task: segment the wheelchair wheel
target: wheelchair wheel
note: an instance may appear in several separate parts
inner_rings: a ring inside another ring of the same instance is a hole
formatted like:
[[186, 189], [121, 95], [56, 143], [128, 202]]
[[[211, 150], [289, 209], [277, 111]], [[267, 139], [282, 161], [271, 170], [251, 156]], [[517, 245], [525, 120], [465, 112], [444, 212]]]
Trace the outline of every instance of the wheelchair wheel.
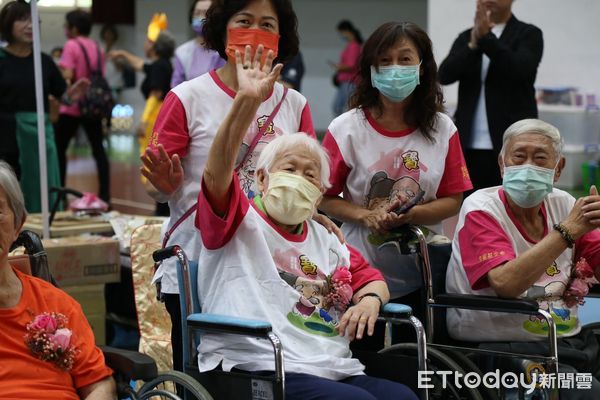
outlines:
[[[181, 399], [188, 400], [213, 400], [213, 398], [200, 383], [191, 377], [181, 372], [173, 370], [160, 374], [155, 378], [145, 383], [138, 392], [138, 400], [159, 399], [164, 399], [177, 400]], [[177, 385], [180, 391], [185, 392], [177, 394], [176, 387]]]
[[[466, 354], [456, 350], [448, 349], [443, 349], [439, 351], [441, 351], [462, 366], [464, 370], [468, 371], [472, 371], [476, 373], [480, 376], [483, 376], [483, 373], [480, 369]], [[494, 390], [483, 386], [480, 390], [486, 400], [500, 400], [498, 393]], [[432, 348], [428, 347], [428, 351]]]
[[[436, 371], [454, 371], [463, 375], [471, 371], [465, 371], [462, 366], [440, 351], [431, 347], [427, 347], [427, 360], [428, 370], [435, 372], [428, 377], [432, 380], [428, 383], [434, 387], [429, 389], [429, 398], [432, 400], [484, 400], [484, 399], [477, 388], [469, 388], [463, 385], [460, 388], [455, 385], [454, 379], [446, 379], [446, 386], [443, 387], [442, 376], [435, 374]], [[417, 357], [418, 349], [416, 343], [400, 343], [380, 351], [381, 354], [393, 354]]]

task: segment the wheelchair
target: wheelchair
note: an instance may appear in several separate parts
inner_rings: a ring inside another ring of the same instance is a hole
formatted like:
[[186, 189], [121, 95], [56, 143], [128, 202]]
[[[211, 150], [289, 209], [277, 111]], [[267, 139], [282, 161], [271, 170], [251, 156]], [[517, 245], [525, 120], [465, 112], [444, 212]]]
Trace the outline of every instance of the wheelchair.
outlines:
[[[550, 373], [558, 374], [558, 359], [556, 327], [552, 316], [538, 305], [535, 300], [521, 299], [506, 299], [495, 297], [445, 293], [445, 283], [446, 271], [451, 253], [451, 244], [427, 244], [425, 233], [418, 226], [409, 226], [402, 228], [399, 240], [387, 242], [381, 246], [395, 246], [399, 254], [415, 254], [420, 265], [423, 279], [422, 297], [424, 298], [424, 323], [426, 331], [428, 355], [427, 363], [430, 371], [455, 371], [464, 375], [470, 372], [478, 373], [480, 377], [487, 371], [498, 369], [502, 371], [529, 374], [537, 369]], [[549, 353], [545, 355], [496, 351], [491, 349], [485, 344], [454, 340], [449, 337], [446, 327], [446, 311], [450, 308], [455, 308], [491, 312], [523, 314], [537, 317], [546, 321], [548, 328], [547, 338]], [[558, 389], [537, 389], [531, 394], [527, 395], [522, 387], [510, 389], [494, 389], [481, 387], [471, 388], [448, 380], [445, 387], [437, 375], [432, 375], [430, 393], [431, 399], [470, 399], [474, 400], [527, 399], [558, 399]], [[415, 351], [411, 343], [402, 343], [385, 350], [407, 354]]]
[[[184, 372], [198, 380], [211, 394], [216, 399], [284, 400], [285, 393], [284, 345], [276, 334], [268, 322], [221, 315], [202, 313], [197, 292], [198, 264], [188, 260], [184, 252], [178, 245], [155, 251], [153, 255], [155, 262], [160, 262], [170, 257], [176, 257], [178, 261], [178, 278], [181, 296], [182, 334]], [[243, 335], [268, 340], [272, 345], [275, 364], [275, 373], [267, 374], [236, 371], [224, 372], [220, 368], [200, 374], [197, 363], [197, 348], [201, 332]], [[413, 326], [418, 341], [414, 344], [414, 353], [409, 355], [380, 355], [374, 361], [379, 363], [379, 370], [384, 373], [372, 375], [402, 382], [421, 395], [424, 400], [429, 399], [427, 390], [418, 390], [416, 383], [416, 370], [427, 370], [427, 351], [424, 327], [418, 319], [412, 315], [412, 308], [402, 304], [386, 304], [380, 318], [385, 320], [389, 339], [392, 324], [407, 324]], [[398, 373], [390, 372], [391, 367], [397, 371], [400, 364], [415, 372], [401, 377]]]
[[[113, 377], [117, 383], [118, 399], [144, 400], [149, 399], [161, 399], [182, 400], [175, 392], [176, 385], [184, 387], [189, 399], [206, 400], [212, 400], [212, 398], [204, 388], [194, 379], [178, 371], [171, 371], [159, 374], [154, 359], [144, 354], [132, 351], [105, 346], [101, 346], [105, 359], [106, 364], [114, 371]], [[23, 272], [47, 281], [58, 287], [48, 268], [47, 256], [39, 236], [33, 232], [25, 230], [19, 234], [17, 240], [11, 245], [10, 252], [21, 246], [25, 248], [25, 254], [8, 257], [11, 265]], [[132, 386], [131, 381], [137, 381], [141, 384], [137, 390]]]

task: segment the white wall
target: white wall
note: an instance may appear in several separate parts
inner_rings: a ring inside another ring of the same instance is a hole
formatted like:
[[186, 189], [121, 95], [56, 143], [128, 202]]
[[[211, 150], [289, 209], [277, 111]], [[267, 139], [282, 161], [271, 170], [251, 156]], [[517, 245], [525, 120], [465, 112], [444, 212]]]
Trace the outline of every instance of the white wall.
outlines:
[[[536, 86], [560, 86], [564, 85], [579, 87], [582, 92], [592, 92], [600, 96], [600, 47], [598, 43], [600, 36], [600, 25], [597, 20], [600, 15], [600, 0], [514, 0], [513, 11], [516, 17], [525, 22], [534, 24], [544, 32], [544, 53], [538, 72]], [[458, 34], [472, 25], [475, 7], [475, 0], [429, 0], [429, 14], [428, 21], [429, 33], [434, 45], [434, 50], [438, 64], [444, 59]], [[446, 99], [451, 107], [455, 103], [457, 95], [457, 84], [446, 87]]]
[[311, 108], [316, 131], [325, 131], [333, 117], [332, 106], [335, 89], [331, 83], [333, 71], [327, 64], [328, 60], [337, 61], [344, 45], [336, 30], [337, 23], [343, 19], [351, 20], [360, 30], [365, 39], [382, 23], [394, 20], [401, 21], [410, 20], [425, 28], [427, 23], [427, 1], [421, 0], [294, 0], [293, 4], [299, 19], [299, 29], [301, 40], [301, 49], [304, 59], [306, 70], [302, 85], [303, 94], [307, 97]]

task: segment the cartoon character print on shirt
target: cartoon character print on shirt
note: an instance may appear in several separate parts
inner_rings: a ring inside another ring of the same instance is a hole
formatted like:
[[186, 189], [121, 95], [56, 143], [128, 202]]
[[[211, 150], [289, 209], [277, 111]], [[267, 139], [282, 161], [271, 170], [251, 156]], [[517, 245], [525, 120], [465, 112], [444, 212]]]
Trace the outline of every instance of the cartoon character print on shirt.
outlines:
[[[527, 290], [525, 297], [537, 300], [540, 308], [548, 312], [552, 317], [556, 326], [557, 334], [565, 334], [576, 328], [578, 324], [576, 309], [567, 307], [562, 298], [563, 294], [566, 289], [566, 280], [555, 261], [553, 264], [547, 268], [545, 273], [540, 281]], [[548, 325], [546, 320], [539, 315], [531, 315], [523, 324], [523, 328], [528, 332], [538, 335], [547, 335]], [[546, 286], [540, 286], [540, 282]]]
[[[370, 210], [385, 209], [398, 200], [402, 203], [409, 201], [423, 190], [420, 183], [421, 173], [427, 172], [428, 168], [422, 161], [417, 150], [394, 149], [386, 153], [381, 152], [378, 160], [367, 169], [373, 174], [367, 190], [364, 206]], [[373, 245], [378, 246], [388, 241], [399, 239], [401, 234], [390, 232], [384, 234], [369, 233], [367, 240]]]
[[[275, 252], [274, 259], [277, 265], [281, 279], [297, 291], [299, 295], [298, 299], [287, 316], [288, 321], [301, 330], [321, 336], [330, 337], [338, 335], [336, 328], [339, 322], [340, 313], [329, 300], [329, 296], [333, 287], [331, 276], [326, 276], [318, 266], [305, 254], [301, 254], [290, 257], [295, 249], [285, 252]], [[338, 255], [337, 260], [341, 260]]]
[[243, 164], [238, 171], [238, 176], [243, 191], [247, 194], [249, 199], [252, 199], [256, 193], [256, 189], [254, 184], [256, 165], [260, 154], [263, 148], [276, 137], [282, 134], [281, 130], [274, 125], [273, 120], [269, 125], [250, 154], [246, 157], [249, 148], [259, 130], [263, 128], [269, 117], [266, 114], [256, 118], [256, 123], [251, 126], [246, 134], [237, 156], [235, 165], [237, 166], [246, 158]]

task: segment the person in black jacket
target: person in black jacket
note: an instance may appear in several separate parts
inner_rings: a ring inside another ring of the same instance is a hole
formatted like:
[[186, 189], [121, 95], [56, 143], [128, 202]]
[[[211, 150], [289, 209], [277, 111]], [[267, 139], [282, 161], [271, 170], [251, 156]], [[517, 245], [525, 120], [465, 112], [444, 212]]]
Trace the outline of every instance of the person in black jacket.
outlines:
[[444, 86], [459, 81], [458, 103], [454, 117], [460, 136], [472, 182], [475, 190], [501, 184], [501, 179], [498, 167], [498, 156], [502, 143], [502, 134], [512, 123], [525, 118], [537, 118], [538, 114], [535, 96], [534, 84], [543, 49], [543, 39], [541, 30], [533, 25], [519, 21], [511, 12], [513, 0], [478, 0], [473, 27], [461, 33], [455, 41], [448, 55], [439, 67], [439, 80]]

